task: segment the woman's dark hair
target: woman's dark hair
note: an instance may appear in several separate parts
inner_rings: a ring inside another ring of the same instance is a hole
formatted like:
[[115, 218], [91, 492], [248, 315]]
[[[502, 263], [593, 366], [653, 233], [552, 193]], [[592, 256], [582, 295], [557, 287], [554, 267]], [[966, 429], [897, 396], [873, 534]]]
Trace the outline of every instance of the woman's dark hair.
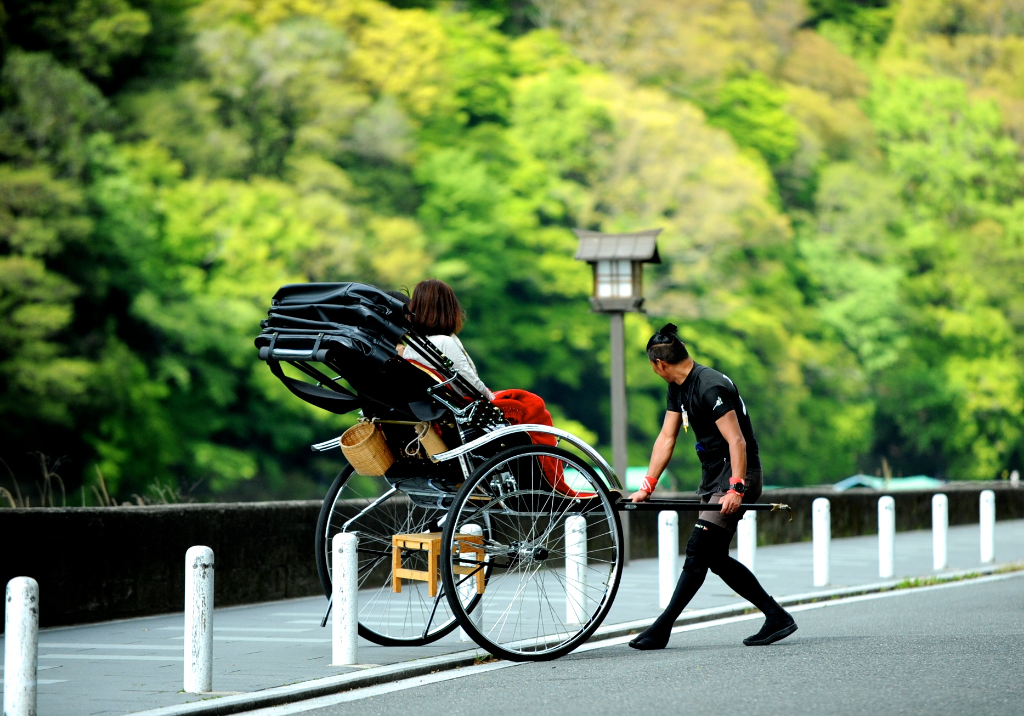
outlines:
[[669, 364], [677, 364], [687, 359], [689, 355], [684, 343], [677, 336], [677, 327], [671, 323], [666, 325], [651, 337], [647, 345], [647, 356], [652, 363], [659, 360]]
[[418, 283], [414, 288], [409, 308], [413, 316], [413, 323], [416, 331], [424, 335], [453, 335], [459, 333], [463, 326], [463, 311], [454, 291], [447, 283], [436, 279], [428, 279]]
[[384, 292], [385, 294], [402, 302], [404, 306], [408, 307], [411, 301], [409, 296], [406, 291], [398, 290], [385, 290]]

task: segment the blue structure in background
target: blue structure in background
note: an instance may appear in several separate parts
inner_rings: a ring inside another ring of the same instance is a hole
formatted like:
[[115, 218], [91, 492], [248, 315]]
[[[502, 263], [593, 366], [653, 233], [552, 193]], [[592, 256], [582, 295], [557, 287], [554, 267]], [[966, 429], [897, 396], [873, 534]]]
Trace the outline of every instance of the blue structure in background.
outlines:
[[932, 489], [945, 484], [942, 480], [933, 477], [922, 475], [894, 478], [858, 474], [840, 481], [833, 486], [836, 491], [843, 491], [856, 487], [863, 487], [887, 492], [926, 489]]

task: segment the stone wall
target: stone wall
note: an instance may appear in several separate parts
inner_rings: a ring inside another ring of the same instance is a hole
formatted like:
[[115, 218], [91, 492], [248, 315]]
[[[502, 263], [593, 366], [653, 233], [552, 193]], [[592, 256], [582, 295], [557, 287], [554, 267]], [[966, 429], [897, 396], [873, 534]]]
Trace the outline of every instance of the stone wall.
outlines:
[[40, 625], [50, 626], [181, 611], [184, 604], [184, 563], [186, 550], [193, 545], [208, 545], [215, 553], [215, 604], [221, 606], [313, 595], [321, 592], [314, 560], [314, 531], [321, 503], [315, 501], [224, 504], [195, 504], [141, 507], [0, 509], [0, 579], [4, 585], [13, 576], [31, 576], [40, 583]]

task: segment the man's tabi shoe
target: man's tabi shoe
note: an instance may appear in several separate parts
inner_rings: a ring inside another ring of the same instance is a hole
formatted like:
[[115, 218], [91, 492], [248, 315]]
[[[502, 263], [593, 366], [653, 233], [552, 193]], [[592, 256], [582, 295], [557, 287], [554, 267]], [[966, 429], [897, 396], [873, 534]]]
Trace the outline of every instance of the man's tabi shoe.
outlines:
[[628, 643], [631, 648], [639, 650], [655, 650], [664, 649], [668, 644], [670, 633], [663, 635], [656, 633], [652, 634], [650, 629], [646, 630]]
[[744, 644], [750, 646], [759, 646], [768, 645], [785, 638], [795, 632], [798, 628], [793, 617], [772, 599], [772, 605], [766, 612], [766, 621], [758, 633], [743, 640]]

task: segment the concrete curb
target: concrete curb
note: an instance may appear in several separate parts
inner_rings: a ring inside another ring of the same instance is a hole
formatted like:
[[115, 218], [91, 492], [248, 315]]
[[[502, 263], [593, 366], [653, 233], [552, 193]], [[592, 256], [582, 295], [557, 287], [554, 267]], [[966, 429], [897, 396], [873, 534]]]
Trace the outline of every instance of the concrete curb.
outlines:
[[[296, 702], [472, 665], [490, 655], [478, 648], [449, 654], [365, 669], [359, 672], [323, 678], [242, 694], [211, 698], [201, 701], [136, 712], [128, 716], [224, 716]], [[889, 580], [872, 584], [799, 594], [778, 598], [779, 605], [789, 606], [888, 591], [915, 579], [950, 581], [1002, 572], [1024, 569], [1024, 563], [1009, 563], [916, 578]], [[680, 626], [741, 615], [753, 610], [747, 603], [685, 612], [674, 624]], [[604, 626], [596, 631], [589, 641], [594, 642], [628, 635], [646, 629], [655, 620], [645, 619]]]
[[259, 708], [282, 705], [361, 688], [392, 682], [423, 675], [472, 665], [479, 659], [488, 657], [487, 653], [479, 649], [369, 668], [359, 672], [318, 679], [244, 694], [216, 697], [201, 701], [159, 708], [135, 713], [130, 716], [218, 716], [241, 713]]

